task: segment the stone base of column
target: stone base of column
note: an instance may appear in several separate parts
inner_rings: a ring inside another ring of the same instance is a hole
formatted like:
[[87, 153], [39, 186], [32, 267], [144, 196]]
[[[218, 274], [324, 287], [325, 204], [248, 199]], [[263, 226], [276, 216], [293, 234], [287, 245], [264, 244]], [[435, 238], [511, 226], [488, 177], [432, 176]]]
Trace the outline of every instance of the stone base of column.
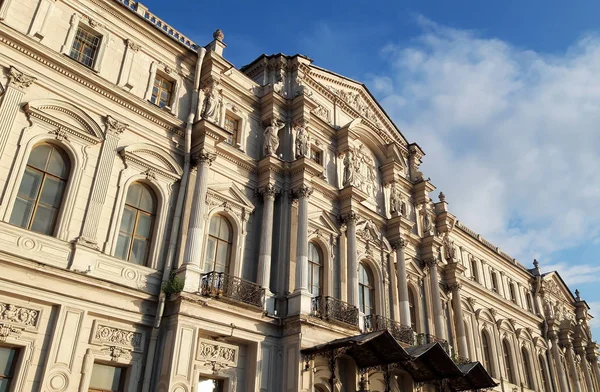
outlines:
[[184, 286], [183, 291], [190, 293], [196, 293], [200, 290], [201, 275], [202, 273], [199, 267], [193, 264], [183, 264], [177, 272], [176, 277], [184, 282]]
[[312, 301], [313, 297], [311, 293], [306, 290], [297, 290], [288, 296], [288, 315], [310, 314], [312, 309]]
[[275, 311], [276, 303], [277, 298], [276, 297], [271, 291], [269, 288], [265, 289], [265, 298], [264, 309], [268, 315], [274, 315]]

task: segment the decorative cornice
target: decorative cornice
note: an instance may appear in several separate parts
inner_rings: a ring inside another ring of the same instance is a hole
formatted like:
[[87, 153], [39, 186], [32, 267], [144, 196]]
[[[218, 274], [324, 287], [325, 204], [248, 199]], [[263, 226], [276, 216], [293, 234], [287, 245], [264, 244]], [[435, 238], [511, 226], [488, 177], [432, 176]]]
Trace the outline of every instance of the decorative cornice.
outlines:
[[17, 69], [12, 65], [9, 70], [8, 76], [9, 78], [8, 82], [8, 86], [15, 88], [23, 92], [27, 89], [37, 80], [35, 77], [27, 75]]

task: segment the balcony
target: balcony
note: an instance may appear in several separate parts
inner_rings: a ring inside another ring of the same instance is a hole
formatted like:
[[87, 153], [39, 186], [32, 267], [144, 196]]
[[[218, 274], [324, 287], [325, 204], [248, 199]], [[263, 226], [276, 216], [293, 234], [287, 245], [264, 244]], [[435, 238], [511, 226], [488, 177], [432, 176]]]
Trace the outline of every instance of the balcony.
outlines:
[[265, 289], [254, 283], [222, 272], [213, 271], [202, 275], [199, 291], [200, 295], [217, 298], [221, 298], [235, 302], [244, 304], [259, 308], [264, 308], [265, 293]]
[[416, 335], [416, 344], [419, 345], [433, 343], [437, 342], [438, 343], [442, 346], [448, 355], [451, 355], [451, 352], [449, 343], [445, 340], [430, 334], [420, 333]]
[[336, 321], [342, 323], [350, 325], [354, 327], [358, 327], [359, 321], [359, 311], [356, 307], [335, 298], [327, 296], [319, 296], [313, 298], [311, 315], [326, 320]]
[[364, 329], [370, 332], [386, 330], [398, 341], [410, 345], [414, 345], [415, 340], [414, 333], [411, 327], [403, 325], [395, 321], [385, 317], [377, 315], [368, 315], [364, 317]]

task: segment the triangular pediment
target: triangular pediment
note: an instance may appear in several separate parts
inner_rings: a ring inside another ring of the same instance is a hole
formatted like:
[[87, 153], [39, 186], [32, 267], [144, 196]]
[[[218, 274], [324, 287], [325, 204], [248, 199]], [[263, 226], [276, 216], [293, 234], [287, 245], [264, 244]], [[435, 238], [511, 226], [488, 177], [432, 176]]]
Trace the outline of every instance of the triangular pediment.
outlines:
[[317, 229], [323, 229], [329, 233], [335, 235], [339, 235], [339, 230], [338, 226], [335, 221], [334, 217], [330, 214], [324, 211], [313, 211], [308, 214], [309, 221], [309, 225], [313, 226]]
[[145, 143], [137, 143], [124, 147], [118, 152], [126, 163], [134, 163], [151, 171], [172, 179], [177, 179], [181, 177], [183, 170], [176, 158], [166, 151], [156, 146]]
[[556, 300], [560, 300], [569, 304], [573, 304], [575, 302], [575, 298], [560, 276], [558, 272], [554, 271], [545, 275], [543, 278], [543, 282], [544, 294], [552, 296]]
[[208, 190], [209, 197], [226, 202], [230, 202], [237, 206], [246, 210], [251, 213], [255, 210], [255, 206], [252, 202], [238, 186], [231, 182], [226, 183], [210, 184]]

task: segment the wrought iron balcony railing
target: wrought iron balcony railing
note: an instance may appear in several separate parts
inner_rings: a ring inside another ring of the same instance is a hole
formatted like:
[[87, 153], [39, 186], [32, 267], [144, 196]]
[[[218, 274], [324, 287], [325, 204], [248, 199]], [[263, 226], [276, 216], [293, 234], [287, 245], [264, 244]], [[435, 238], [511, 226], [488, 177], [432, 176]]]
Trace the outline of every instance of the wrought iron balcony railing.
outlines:
[[312, 305], [312, 315], [318, 318], [336, 321], [351, 325], [357, 327], [359, 323], [359, 311], [356, 307], [335, 298], [327, 296], [319, 296], [313, 298]]
[[410, 326], [406, 326], [388, 318], [377, 315], [368, 315], [364, 317], [364, 326], [366, 331], [376, 331], [387, 330], [397, 341], [410, 345], [414, 345], [415, 339], [414, 332]]
[[261, 308], [264, 308], [265, 289], [254, 283], [222, 272], [213, 271], [202, 275], [200, 286], [200, 295], [218, 298], [223, 298]]
[[416, 341], [418, 345], [432, 343], [437, 342], [441, 344], [444, 349], [448, 354], [449, 355], [451, 355], [451, 352], [449, 343], [445, 340], [430, 334], [420, 333], [416, 335]]

